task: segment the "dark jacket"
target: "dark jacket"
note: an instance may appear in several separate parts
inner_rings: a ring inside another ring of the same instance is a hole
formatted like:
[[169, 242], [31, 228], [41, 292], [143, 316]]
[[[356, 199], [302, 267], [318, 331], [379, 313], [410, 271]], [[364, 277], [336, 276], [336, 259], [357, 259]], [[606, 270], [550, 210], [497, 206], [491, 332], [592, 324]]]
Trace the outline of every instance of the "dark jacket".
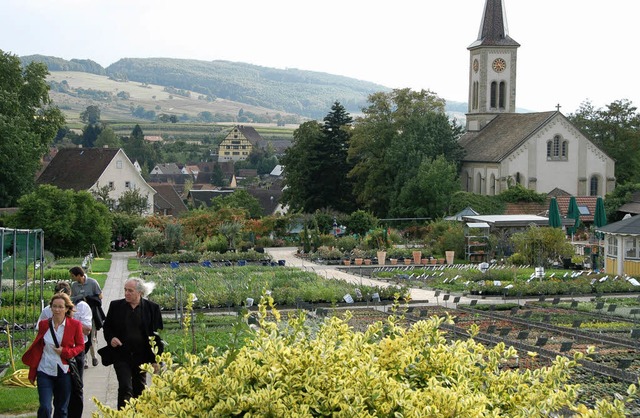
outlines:
[[[125, 299], [120, 299], [111, 302], [106, 317], [103, 328], [104, 336], [114, 361], [121, 360], [125, 361], [129, 359], [133, 350], [127, 346], [127, 340], [125, 319], [128, 312], [131, 308]], [[142, 297], [140, 304], [144, 336], [146, 345], [143, 356], [137, 360], [140, 364], [147, 363], [155, 363], [155, 357], [148, 342], [148, 337], [154, 336], [155, 342], [159, 349], [159, 355], [162, 351], [162, 345], [159, 337], [155, 331], [162, 330], [163, 326], [161, 313], [159, 305]], [[110, 344], [111, 341], [115, 336], [123, 342], [123, 346], [114, 348]]]
[[102, 300], [96, 295], [91, 296], [87, 296], [85, 299], [86, 303], [90, 306], [92, 313], [93, 324], [94, 324], [96, 331], [102, 329], [105, 318], [105, 315], [102, 306]]

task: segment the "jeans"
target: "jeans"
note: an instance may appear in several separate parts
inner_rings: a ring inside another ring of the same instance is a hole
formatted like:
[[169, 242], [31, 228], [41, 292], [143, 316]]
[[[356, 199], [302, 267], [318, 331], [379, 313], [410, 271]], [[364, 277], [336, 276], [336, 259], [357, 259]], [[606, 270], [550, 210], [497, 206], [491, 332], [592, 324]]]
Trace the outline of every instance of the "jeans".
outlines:
[[131, 360], [127, 361], [118, 360], [114, 362], [114, 370], [115, 370], [118, 382], [118, 394], [117, 405], [118, 409], [124, 408], [126, 401], [132, 398], [136, 398], [141, 394], [145, 387], [146, 381], [146, 373], [140, 369], [140, 364]]
[[[68, 408], [68, 418], [81, 418], [83, 411], [83, 389], [74, 389], [72, 385], [70, 398]], [[83, 378], [84, 365], [85, 361], [85, 353], [83, 352], [75, 357], [77, 362], [81, 379]]]
[[69, 374], [65, 373], [58, 367], [58, 376], [51, 376], [39, 371], [37, 373], [37, 387], [39, 398], [39, 407], [37, 413], [37, 418], [51, 418], [53, 412], [53, 418], [67, 418], [67, 410], [71, 393], [71, 379]]

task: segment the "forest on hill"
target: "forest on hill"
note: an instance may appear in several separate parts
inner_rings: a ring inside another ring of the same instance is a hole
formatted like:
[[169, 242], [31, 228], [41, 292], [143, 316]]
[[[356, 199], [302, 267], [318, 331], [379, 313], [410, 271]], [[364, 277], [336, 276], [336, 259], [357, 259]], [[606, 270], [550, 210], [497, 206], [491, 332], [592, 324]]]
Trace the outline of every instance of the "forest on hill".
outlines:
[[[387, 87], [374, 83], [326, 73], [294, 69], [278, 69], [243, 63], [218, 60], [210, 61], [164, 58], [123, 58], [104, 69], [98, 62], [87, 59], [65, 59], [41, 55], [20, 56], [23, 65], [35, 61], [45, 63], [51, 73], [60, 73], [54, 78], [59, 82], [64, 79], [64, 72], [87, 73], [80, 94], [99, 96], [94, 90], [101, 90], [96, 86], [91, 88], [91, 83], [104, 84], [99, 77], [117, 82], [121, 85], [134, 82], [146, 87], [153, 85], [162, 86], [164, 92], [170, 93], [172, 97], [190, 101], [186, 114], [210, 111], [214, 115], [221, 104], [230, 105], [236, 112], [243, 107], [253, 113], [261, 113], [298, 115], [303, 118], [322, 119], [337, 100], [352, 114], [359, 114], [366, 105], [368, 96], [376, 92], [391, 90]], [[446, 108], [448, 114], [461, 118], [466, 111], [466, 103], [448, 102]], [[81, 107], [68, 97], [54, 96], [54, 102], [65, 107]], [[120, 106], [138, 108], [137, 97], [131, 96], [131, 102]], [[109, 115], [109, 107], [116, 111], [115, 105], [104, 104], [104, 115]], [[146, 119], [150, 119], [150, 113], [143, 102], [142, 107], [148, 113]], [[214, 104], [213, 109], [206, 110], [206, 103]], [[110, 91], [115, 91], [119, 86], [109, 85]], [[221, 111], [227, 115], [233, 113], [230, 109]]]
[[227, 61], [205, 61], [164, 58], [124, 58], [104, 69], [94, 61], [73, 59], [69, 61], [60, 58], [37, 55], [21, 57], [23, 64], [36, 61], [45, 63], [51, 72], [64, 71], [84, 72], [108, 77], [116, 81], [124, 81], [158, 85], [172, 89], [174, 95], [189, 95], [193, 92], [200, 96], [201, 100], [211, 100], [221, 99], [298, 115], [309, 118], [323, 118], [334, 101], [339, 101], [350, 112], [359, 113], [366, 104], [367, 98], [371, 93], [391, 90], [386, 87], [368, 82], [331, 74], [293, 69], [278, 69]]

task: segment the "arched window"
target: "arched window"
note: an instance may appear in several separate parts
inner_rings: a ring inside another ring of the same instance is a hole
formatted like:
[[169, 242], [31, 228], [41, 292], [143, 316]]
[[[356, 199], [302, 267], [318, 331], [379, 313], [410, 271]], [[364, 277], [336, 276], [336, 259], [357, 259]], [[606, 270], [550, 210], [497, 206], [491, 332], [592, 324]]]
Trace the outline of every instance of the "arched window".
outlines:
[[503, 82], [500, 82], [499, 89], [499, 100], [498, 107], [501, 109], [505, 109], [506, 105], [506, 84], [503, 80]]
[[547, 141], [546, 151], [546, 155], [548, 160], [560, 160], [564, 161], [568, 160], [568, 148], [569, 144], [567, 140], [562, 140], [561, 135], [555, 135], [552, 140]]
[[477, 195], [478, 194], [482, 194], [482, 177], [480, 173], [477, 173], [476, 178], [476, 183], [475, 187]]
[[498, 95], [497, 89], [498, 87], [496, 82], [495, 81], [491, 83], [490, 92], [491, 97], [490, 98], [490, 107], [495, 109], [497, 106], [497, 93]]
[[598, 196], [599, 194], [599, 179], [597, 175], [593, 175], [590, 180], [590, 196]]

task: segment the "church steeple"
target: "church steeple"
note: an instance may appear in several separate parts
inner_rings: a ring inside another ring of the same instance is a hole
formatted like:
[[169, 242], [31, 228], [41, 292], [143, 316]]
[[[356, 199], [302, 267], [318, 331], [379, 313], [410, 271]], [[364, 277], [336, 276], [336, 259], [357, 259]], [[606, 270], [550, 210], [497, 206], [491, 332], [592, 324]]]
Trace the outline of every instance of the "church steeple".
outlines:
[[467, 130], [478, 131], [499, 113], [515, 113], [517, 49], [520, 45], [509, 36], [505, 9], [503, 0], [486, 0], [477, 40], [468, 47], [470, 53], [469, 100], [467, 118]]

